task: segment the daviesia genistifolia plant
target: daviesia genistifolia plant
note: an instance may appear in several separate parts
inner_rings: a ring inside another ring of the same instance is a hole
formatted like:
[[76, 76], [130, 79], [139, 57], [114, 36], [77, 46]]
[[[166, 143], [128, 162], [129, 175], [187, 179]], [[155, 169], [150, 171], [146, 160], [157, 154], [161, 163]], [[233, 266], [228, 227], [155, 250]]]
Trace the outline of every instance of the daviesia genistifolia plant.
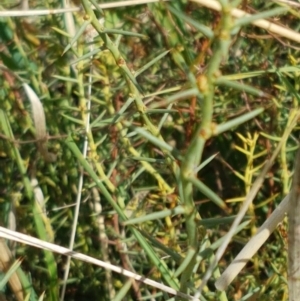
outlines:
[[[36, 1], [22, 7], [17, 2], [5, 1], [1, 4], [0, 19], [0, 98], [0, 182], [1, 226], [68, 248], [122, 268], [150, 280], [146, 284], [95, 265], [24, 245], [3, 241], [8, 263], [1, 269], [1, 294], [21, 300], [77, 300], [101, 298], [105, 300], [140, 300], [144, 299], [167, 300], [177, 292], [176, 300], [210, 300], [244, 300], [248, 298], [284, 300], [288, 293], [286, 282], [286, 220], [271, 236], [258, 253], [226, 290], [218, 291], [214, 284], [228, 265], [290, 190], [292, 164], [297, 146], [297, 119], [299, 115], [299, 51], [295, 40], [264, 28], [264, 21], [283, 25], [296, 34], [299, 29], [299, 12], [291, 4], [253, 1], [160, 1], [112, 7], [109, 1], [82, 0], [69, 3], [55, 0], [48, 3]], [[236, 227], [231, 227], [244, 203], [249, 200], [253, 185], [259, 177], [264, 178]], [[279, 153], [265, 177], [260, 174], [276, 148]], [[170, 289], [159, 288], [160, 282]], [[32, 16], [23, 14], [34, 10]], [[44, 16], [37, 12], [45, 9]], [[225, 236], [232, 228], [232, 234]]]

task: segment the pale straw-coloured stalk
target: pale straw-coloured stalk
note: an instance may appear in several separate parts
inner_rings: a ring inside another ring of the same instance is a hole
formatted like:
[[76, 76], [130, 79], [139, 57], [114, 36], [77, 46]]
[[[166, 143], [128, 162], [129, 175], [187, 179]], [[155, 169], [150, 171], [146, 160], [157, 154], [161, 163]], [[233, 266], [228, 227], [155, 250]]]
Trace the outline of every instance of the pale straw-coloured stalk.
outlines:
[[[13, 257], [11, 251], [4, 241], [4, 239], [0, 239], [0, 272], [4, 273], [9, 269], [13, 262]], [[9, 285], [14, 294], [15, 297], [17, 301], [22, 301], [24, 300], [23, 289], [21, 282], [17, 273], [18, 272], [14, 272], [11, 276], [9, 280]]]
[[0, 237], [7, 239], [13, 240], [20, 243], [51, 251], [62, 255], [69, 256], [75, 259], [99, 266], [125, 276], [131, 278], [158, 289], [173, 295], [179, 296], [188, 300], [200, 301], [198, 299], [194, 299], [193, 296], [187, 295], [165, 285], [140, 275], [136, 274], [121, 267], [116, 266], [97, 259], [86, 255], [81, 253], [76, 252], [58, 245], [47, 242], [22, 233], [10, 230], [0, 226]]
[[[22, 6], [21, 10], [14, 10], [0, 11], [0, 17], [15, 17], [34, 16], [38, 16], [54, 14], [60, 14], [70, 12], [77, 12], [81, 10], [81, 8], [79, 7], [68, 7], [57, 9], [43, 9], [25, 10]], [[98, 4], [99, 8], [104, 9], [105, 9], [130, 6], [139, 5], [158, 2], [161, 1], [171, 1], [169, 0], [129, 0], [125, 1], [122, 1], [106, 3]]]
[[[291, 40], [300, 43], [300, 33], [290, 29], [266, 20], [264, 19], [259, 19], [251, 22], [251, 24], [264, 29], [272, 33]], [[217, 11], [221, 11], [221, 6], [219, 2], [220, 1], [212, 0], [192, 0], [190, 1], [195, 2], [201, 5], [206, 7]], [[251, 15], [242, 10], [234, 8], [231, 12], [232, 17], [237, 18], [243, 18], [251, 16]]]
[[288, 209], [289, 203], [290, 195], [287, 195], [263, 224], [258, 231], [250, 240], [235, 258], [232, 263], [228, 266], [221, 276], [215, 283], [216, 288], [221, 291], [226, 290], [229, 285], [244, 267], [250, 259], [251, 260], [256, 253], [269, 237], [271, 233], [275, 230], [278, 224], [283, 220]]

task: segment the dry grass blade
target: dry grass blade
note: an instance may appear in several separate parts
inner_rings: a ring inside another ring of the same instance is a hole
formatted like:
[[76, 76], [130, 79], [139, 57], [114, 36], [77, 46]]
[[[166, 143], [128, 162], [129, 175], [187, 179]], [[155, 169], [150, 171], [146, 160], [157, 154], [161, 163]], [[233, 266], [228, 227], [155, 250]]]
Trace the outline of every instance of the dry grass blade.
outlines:
[[[11, 252], [5, 243], [3, 239], [0, 239], [0, 269], [3, 273], [4, 272], [8, 270], [12, 262], [12, 256]], [[9, 280], [9, 284], [15, 296], [18, 301], [23, 301], [24, 299], [23, 293], [23, 289], [17, 273], [13, 273]]]
[[272, 0], [275, 2], [283, 3], [287, 4], [291, 6], [298, 7], [300, 7], [300, 4], [295, 2], [296, 1], [281, 0]]
[[[291, 40], [300, 43], [300, 34], [297, 32], [288, 28], [278, 25], [263, 19], [259, 19], [252, 22], [251, 23], [256, 26], [264, 29], [272, 33]], [[221, 6], [218, 1], [212, 0], [190, 0], [192, 1], [214, 10], [219, 11], [221, 10]], [[236, 18], [243, 18], [251, 15], [239, 9], [232, 9], [231, 12], [232, 16]]]
[[290, 195], [287, 195], [282, 201], [279, 206], [278, 205], [271, 215], [259, 229], [257, 233], [251, 239], [241, 251], [233, 261], [226, 269], [223, 273], [220, 278], [217, 279], [215, 285], [218, 290], [226, 290], [229, 285], [244, 267], [247, 263], [255, 255], [258, 250], [265, 242], [269, 238], [270, 234], [274, 231], [277, 226], [284, 218], [285, 214], [288, 210]]
[[88, 263], [96, 265], [134, 279], [143, 283], [161, 290], [173, 295], [179, 296], [188, 300], [192, 300], [196, 301], [198, 300], [189, 295], [184, 294], [173, 289], [167, 286], [152, 280], [143, 276], [138, 275], [130, 271], [124, 269], [102, 261], [86, 255], [81, 253], [75, 252], [69, 249], [47, 242], [41, 240], [18, 232], [9, 230], [3, 227], [0, 227], [0, 237], [33, 246], [39, 248], [47, 250], [71, 257]]
[[[16, 10], [0, 11], [0, 17], [14, 17], [35, 16], [49, 15], [56, 14], [60, 14], [80, 11], [82, 9], [79, 7], [64, 7], [66, 8], [56, 9], [50, 9], [52, 10], [47, 9], [35, 10], [37, 9], [31, 10], [26, 10], [22, 9], [20, 10]], [[114, 2], [99, 4], [98, 6], [102, 9], [106, 9], [113, 8], [130, 6], [146, 4], [151, 3], [159, 2], [161, 0], [130, 0], [128, 1], [124, 1]], [[169, 0], [162, 0], [165, 1], [171, 1]]]

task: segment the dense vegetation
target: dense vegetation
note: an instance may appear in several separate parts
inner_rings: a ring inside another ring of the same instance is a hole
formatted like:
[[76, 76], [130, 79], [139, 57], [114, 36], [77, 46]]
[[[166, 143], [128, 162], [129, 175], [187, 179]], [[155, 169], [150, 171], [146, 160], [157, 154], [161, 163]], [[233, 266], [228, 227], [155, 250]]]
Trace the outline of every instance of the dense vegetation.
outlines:
[[[214, 282], [289, 191], [298, 136], [297, 120], [299, 116], [299, 43], [256, 26], [248, 18], [233, 19], [229, 3], [250, 14], [266, 12], [262, 17], [298, 32], [300, 25], [299, 8], [273, 1], [218, 1], [224, 6], [221, 13], [192, 1], [184, 0], [102, 9], [96, 4], [110, 2], [81, 0], [82, 10], [66, 14], [23, 17], [0, 17], [0, 188], [1, 226], [69, 248], [72, 229], [76, 232], [73, 250], [107, 262], [164, 284], [186, 294], [194, 295], [216, 252], [264, 165], [279, 144], [279, 153], [229, 245], [203, 290], [200, 300], [287, 300], [286, 269], [286, 221], [282, 223], [224, 293], [216, 291]], [[71, 259], [64, 300], [169, 300], [171, 294], [92, 264]], [[22, 261], [17, 274], [24, 291], [31, 300], [37, 300], [45, 292], [44, 300], [59, 300], [68, 257], [22, 244], [9, 243], [7, 252]], [[29, 1], [30, 9], [59, 8], [64, 1], [36, 1]], [[0, 286], [7, 300], [23, 299], [5, 280]], [[17, 2], [5, 0], [1, 5], [2, 10], [17, 9]], [[2, 279], [10, 268], [3, 263]]]

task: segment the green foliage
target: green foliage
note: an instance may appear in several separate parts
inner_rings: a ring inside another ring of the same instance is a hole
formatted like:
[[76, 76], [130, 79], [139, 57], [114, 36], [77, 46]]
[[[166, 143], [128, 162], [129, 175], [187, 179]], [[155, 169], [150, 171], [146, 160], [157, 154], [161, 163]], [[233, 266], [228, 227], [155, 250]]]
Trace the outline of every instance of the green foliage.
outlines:
[[[97, 1], [82, 0], [83, 11], [72, 13], [71, 21], [60, 14], [29, 17], [0, 17], [0, 189], [1, 225], [68, 247], [74, 220], [77, 216], [74, 206], [76, 200], [81, 201], [76, 230], [74, 250], [112, 263], [165, 284], [186, 294], [194, 295], [226, 232], [266, 161], [284, 135], [285, 130], [299, 112], [299, 50], [289, 41], [249, 24], [251, 20], [246, 18], [235, 21], [230, 14], [228, 1], [221, 1], [224, 12], [217, 12], [188, 1], [171, 1], [101, 10], [91, 8]], [[291, 165], [297, 144], [297, 125], [284, 143], [277, 160], [269, 172], [246, 216], [202, 293], [201, 300], [246, 300], [252, 297], [261, 300], [286, 300], [286, 258], [285, 223], [267, 242], [226, 292], [218, 292], [213, 285], [215, 280], [289, 190]], [[72, 260], [64, 300], [138, 300], [143, 299], [167, 300], [168, 295], [153, 288], [83, 262]], [[37, 300], [45, 290], [44, 300], [58, 300], [66, 262], [65, 257], [27, 246], [16, 246], [15, 258], [23, 258], [19, 273], [24, 290], [30, 300]], [[292, 8], [278, 9], [278, 4], [259, 1], [242, 1], [238, 7], [250, 13], [264, 13], [260, 17], [270, 16], [294, 30], [299, 30], [299, 13]], [[32, 118], [33, 109], [23, 88], [24, 83], [29, 84], [42, 103], [45, 112], [48, 137], [36, 137], [37, 127]], [[32, 7], [60, 8], [60, 1], [33, 1]], [[55, 159], [54, 163], [46, 161], [38, 145], [43, 142]], [[41, 188], [45, 203], [41, 205], [36, 202], [36, 188]], [[71, 34], [72, 19], [76, 26], [75, 36]], [[3, 5], [7, 9], [14, 5], [6, 1]], [[83, 188], [77, 183], [83, 174]], [[17, 225], [11, 227], [13, 213]], [[33, 178], [37, 180], [36, 186], [32, 185]], [[86, 140], [89, 147], [84, 151]]]

